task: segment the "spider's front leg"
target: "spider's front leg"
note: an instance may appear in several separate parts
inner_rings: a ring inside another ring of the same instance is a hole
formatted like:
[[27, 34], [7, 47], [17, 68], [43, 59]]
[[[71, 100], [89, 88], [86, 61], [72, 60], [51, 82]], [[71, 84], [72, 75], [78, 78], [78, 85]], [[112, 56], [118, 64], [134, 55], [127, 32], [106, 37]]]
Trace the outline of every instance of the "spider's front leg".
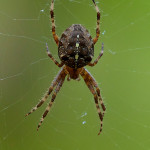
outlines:
[[92, 75], [84, 68], [83, 71], [86, 77], [86, 79], [87, 77], [89, 81], [95, 88], [97, 93], [101, 106], [103, 110], [103, 116], [104, 116], [106, 109], [106, 108], [103, 102], [100, 92], [100, 88], [99, 88], [97, 83]]
[[102, 57], [104, 48], [104, 43], [102, 43], [101, 51], [99, 55], [96, 60], [92, 63], [90, 62], [88, 65], [92, 67], [96, 65], [101, 57]]
[[46, 109], [42, 116], [42, 117], [38, 125], [37, 131], [38, 130], [39, 130], [40, 127], [44, 120], [44, 119], [47, 115], [51, 108], [53, 104], [57, 94], [62, 86], [65, 79], [66, 74], [64, 74], [61, 78], [61, 79], [56, 87], [51, 99], [51, 100]]
[[62, 67], [64, 65], [63, 62], [59, 63], [58, 64], [58, 60], [57, 62], [56, 60], [52, 55], [49, 50], [48, 47], [47, 42], [46, 44], [47, 54], [51, 59], [58, 67]]
[[42, 99], [40, 100], [36, 106], [32, 108], [30, 112], [25, 115], [25, 117], [29, 115], [35, 111], [41, 106], [42, 106], [42, 105], [47, 99], [49, 95], [50, 95], [54, 88], [58, 83], [56, 82], [59, 82], [55, 79], [52, 83], [50, 87], [49, 88], [49, 89]]
[[32, 108], [30, 112], [25, 115], [26, 116], [30, 115], [30, 114], [36, 110], [41, 106], [43, 105], [41, 104], [45, 104], [44, 103], [47, 99], [48, 97], [52, 92], [55, 87], [57, 88], [58, 84], [60, 84], [60, 82], [62, 79], [63, 78], [67, 75], [64, 68], [62, 68], [56, 77], [53, 81], [50, 87], [49, 88], [49, 89], [44, 96], [38, 103], [35, 107]]
[[100, 102], [101, 106], [103, 110], [103, 118], [106, 110], [106, 108], [104, 104], [100, 93], [100, 89], [99, 89], [98, 85], [95, 80], [93, 76], [92, 78], [92, 76], [85, 68], [85, 72], [88, 74], [89, 78], [89, 79], [91, 83], [95, 88]]
[[[93, 78], [88, 71], [84, 68], [83, 68], [81, 72], [80, 73], [80, 74], [83, 78], [86, 84], [93, 95], [94, 97], [95, 102], [99, 117], [101, 122], [100, 121], [101, 126], [100, 124], [100, 130], [98, 134], [99, 135], [102, 131], [103, 122], [104, 112], [106, 109], [101, 98], [99, 89], [94, 82], [96, 80], [92, 80]], [[101, 111], [98, 103], [98, 99], [100, 100], [102, 109], [103, 109], [103, 114]], [[94, 88], [94, 86], [96, 88], [96, 92]]]

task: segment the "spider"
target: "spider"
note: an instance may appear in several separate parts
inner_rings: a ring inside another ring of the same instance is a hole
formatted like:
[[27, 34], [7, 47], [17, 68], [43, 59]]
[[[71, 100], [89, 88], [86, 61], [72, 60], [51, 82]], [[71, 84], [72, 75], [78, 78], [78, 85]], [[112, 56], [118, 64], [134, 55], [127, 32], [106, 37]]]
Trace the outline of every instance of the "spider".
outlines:
[[[93, 95], [100, 120], [100, 129], [98, 135], [101, 133], [103, 124], [103, 120], [104, 114], [106, 109], [101, 96], [100, 94], [100, 90], [94, 78], [94, 77], [83, 67], [87, 65], [92, 67], [96, 65], [103, 54], [103, 42], [102, 45], [102, 49], [99, 55], [95, 61], [93, 63], [91, 62], [94, 55], [94, 46], [98, 40], [100, 33], [100, 12], [98, 7], [95, 2], [95, 0], [92, 0], [94, 4], [97, 14], [97, 21], [96, 34], [95, 38], [92, 39], [92, 38], [87, 29], [85, 29], [82, 25], [78, 24], [74, 24], [72, 25], [64, 31], [60, 38], [57, 35], [55, 31], [54, 11], [54, 0], [51, 1], [50, 13], [52, 25], [52, 31], [53, 37], [58, 47], [58, 54], [61, 61], [61, 63], [58, 62], [52, 55], [48, 49], [48, 47], [46, 43], [47, 54], [56, 65], [61, 68], [57, 76], [56, 76], [48, 90], [44, 96], [36, 106], [32, 108], [30, 112], [25, 115], [27, 116], [29, 115], [36, 110], [45, 102], [48, 97], [52, 92], [54, 90], [51, 100], [42, 116], [42, 117], [38, 125], [37, 130], [39, 130], [39, 128], [50, 110], [53, 104], [57, 94], [62, 86], [64, 82], [66, 75], [69, 82], [72, 79], [79, 81], [81, 75], [84, 80], [87, 86]], [[100, 108], [99, 103], [100, 103], [102, 110], [102, 112]]]

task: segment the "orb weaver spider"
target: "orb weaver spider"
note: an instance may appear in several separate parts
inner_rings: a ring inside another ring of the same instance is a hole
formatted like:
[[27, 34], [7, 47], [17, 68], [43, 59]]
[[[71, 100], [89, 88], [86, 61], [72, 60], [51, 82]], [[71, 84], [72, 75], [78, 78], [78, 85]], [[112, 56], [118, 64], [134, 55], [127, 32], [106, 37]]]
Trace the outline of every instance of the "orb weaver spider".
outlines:
[[[68, 76], [66, 80], [70, 81], [70, 79], [78, 80], [79, 81], [80, 79], [79, 74], [83, 78], [87, 86], [93, 95], [100, 120], [100, 129], [98, 135], [101, 133], [103, 124], [103, 120], [104, 114], [106, 109], [101, 96], [100, 94], [100, 90], [94, 78], [94, 77], [83, 67], [87, 65], [92, 67], [96, 65], [103, 54], [103, 43], [101, 52], [95, 61], [92, 64], [91, 62], [94, 55], [94, 46], [98, 40], [100, 33], [100, 12], [98, 7], [95, 2], [95, 0], [92, 0], [94, 4], [97, 14], [97, 23], [96, 32], [96, 36], [93, 40], [87, 29], [85, 29], [82, 25], [78, 24], [74, 24], [68, 28], [64, 31], [60, 38], [57, 35], [55, 31], [54, 11], [54, 0], [51, 1], [50, 13], [52, 25], [52, 31], [53, 37], [58, 47], [58, 54], [61, 61], [61, 63], [58, 62], [52, 55], [48, 49], [48, 47], [46, 43], [47, 54], [56, 65], [62, 69], [60, 71], [53, 81], [49, 89], [44, 96], [37, 105], [33, 108], [32, 108], [30, 112], [25, 115], [27, 116], [29, 115], [36, 110], [45, 102], [48, 97], [52, 92], [54, 90], [51, 100], [46, 109], [38, 125], [37, 131], [38, 130], [51, 108], [53, 104], [57, 94], [62, 86], [64, 82], [66, 76]], [[101, 106], [103, 111], [103, 113], [100, 108], [99, 104], [99, 102]]]

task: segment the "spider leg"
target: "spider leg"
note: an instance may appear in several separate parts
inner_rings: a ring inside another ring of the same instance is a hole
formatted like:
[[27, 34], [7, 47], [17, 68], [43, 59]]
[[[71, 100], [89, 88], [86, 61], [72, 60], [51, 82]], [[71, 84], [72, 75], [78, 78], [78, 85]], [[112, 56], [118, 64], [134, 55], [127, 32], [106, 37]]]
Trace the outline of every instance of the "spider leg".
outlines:
[[96, 32], [96, 36], [93, 40], [93, 42], [95, 45], [98, 40], [100, 33], [100, 12], [98, 7], [95, 2], [95, 0], [92, 0], [95, 6], [95, 7], [97, 14], [97, 23]]
[[97, 84], [93, 79], [92, 82], [92, 83], [96, 89], [97, 94], [102, 108], [103, 110], [103, 116], [104, 116], [106, 109], [106, 108], [103, 102], [100, 92], [100, 90]]
[[68, 73], [67, 80], [68, 81], [72, 80], [71, 79], [69, 74]]
[[51, 1], [50, 13], [52, 25], [52, 31], [53, 37], [57, 45], [59, 44], [59, 38], [55, 32], [55, 25], [54, 14], [54, 10], [53, 12], [54, 8], [54, 0]]
[[76, 80], [76, 81], [80, 81], [81, 80], [79, 76]]
[[49, 50], [48, 47], [47, 42], [46, 45], [47, 54], [51, 59], [58, 67], [62, 67], [64, 65], [63, 62], [59, 63], [58, 62], [52, 55]]
[[52, 106], [57, 94], [62, 86], [63, 83], [65, 79], [66, 74], [60, 81], [56, 87], [51, 99], [51, 100], [46, 109], [42, 116], [42, 117], [38, 125], [37, 129], [38, 131], [40, 127], [43, 122], [45, 117], [46, 117]]
[[92, 84], [90, 78], [91, 75], [86, 71], [85, 71], [84, 67], [83, 69], [80, 73], [80, 74], [83, 78], [86, 84], [93, 95], [94, 97], [95, 102], [99, 117], [101, 122], [100, 123], [100, 130], [98, 134], [98, 135], [102, 132], [103, 120], [103, 115], [100, 109], [98, 102], [98, 98], [97, 93], [96, 93]]
[[88, 76], [91, 83], [96, 89], [97, 94], [102, 108], [103, 110], [103, 116], [104, 116], [106, 109], [105, 105], [104, 105], [100, 92], [100, 90], [97, 83], [96, 82], [93, 76], [85, 69], [85, 72]]
[[47, 99], [49, 95], [50, 95], [54, 88], [60, 81], [62, 77], [63, 75], [64, 77], [64, 69], [61, 69], [57, 76], [53, 81], [50, 87], [49, 88], [49, 89], [46, 93], [45, 95], [39, 102], [36, 106], [32, 108], [30, 112], [25, 115], [26, 116], [30, 115], [30, 114], [39, 108]]
[[96, 65], [101, 57], [102, 57], [104, 48], [104, 43], [102, 43], [102, 46], [101, 51], [99, 55], [96, 60], [92, 63], [91, 62], [87, 65], [91, 66], [91, 67]]

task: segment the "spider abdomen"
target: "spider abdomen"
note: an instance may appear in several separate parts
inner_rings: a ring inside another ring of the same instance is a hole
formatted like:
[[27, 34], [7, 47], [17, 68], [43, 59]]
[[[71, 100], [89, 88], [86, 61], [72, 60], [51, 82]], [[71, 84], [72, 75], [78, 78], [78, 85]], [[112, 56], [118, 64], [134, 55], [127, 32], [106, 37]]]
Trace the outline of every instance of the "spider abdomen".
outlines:
[[72, 68], [80, 68], [88, 64], [92, 59], [94, 55], [94, 46], [92, 38], [87, 29], [85, 29], [82, 25], [78, 24], [73, 24], [73, 25], [65, 30], [62, 35], [59, 42], [58, 50], [58, 54], [62, 62], [64, 62], [64, 64]]

